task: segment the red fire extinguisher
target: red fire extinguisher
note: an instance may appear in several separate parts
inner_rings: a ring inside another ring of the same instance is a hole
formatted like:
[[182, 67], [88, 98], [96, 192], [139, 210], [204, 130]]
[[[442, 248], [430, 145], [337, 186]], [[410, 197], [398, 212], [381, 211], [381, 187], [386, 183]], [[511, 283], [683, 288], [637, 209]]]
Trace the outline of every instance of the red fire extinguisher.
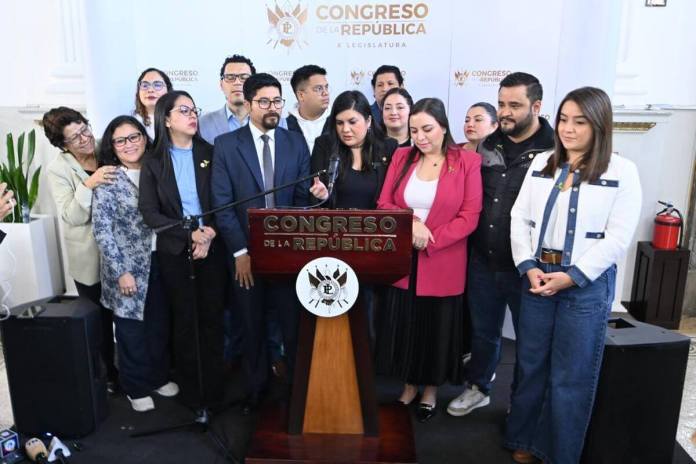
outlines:
[[682, 242], [683, 216], [670, 202], [657, 201], [660, 204], [666, 207], [657, 214], [654, 220], [655, 224], [652, 244], [654, 248], [668, 250], [681, 248]]

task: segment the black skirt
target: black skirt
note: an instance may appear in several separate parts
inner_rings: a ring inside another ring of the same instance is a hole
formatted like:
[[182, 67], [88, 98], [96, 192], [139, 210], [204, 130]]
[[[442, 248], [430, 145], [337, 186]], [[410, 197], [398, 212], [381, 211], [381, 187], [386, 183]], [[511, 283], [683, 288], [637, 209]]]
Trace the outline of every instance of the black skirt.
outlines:
[[414, 253], [414, 261], [408, 290], [391, 287], [386, 289], [382, 304], [377, 310], [377, 327], [376, 368], [378, 373], [398, 377], [406, 383], [417, 385], [441, 385], [447, 382], [454, 384], [461, 384], [463, 380], [463, 367], [462, 360], [467, 344], [465, 330], [465, 308], [463, 295], [443, 297], [415, 296], [415, 277], [417, 273], [417, 257], [418, 253]]

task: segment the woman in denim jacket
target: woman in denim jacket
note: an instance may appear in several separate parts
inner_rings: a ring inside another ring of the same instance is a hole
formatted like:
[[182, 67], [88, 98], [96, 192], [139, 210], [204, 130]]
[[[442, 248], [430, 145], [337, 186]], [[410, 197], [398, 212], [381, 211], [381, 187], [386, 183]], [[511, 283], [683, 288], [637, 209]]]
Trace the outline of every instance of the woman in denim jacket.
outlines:
[[513, 397], [505, 438], [505, 445], [512, 449], [514, 462], [529, 463], [542, 459], [546, 464], [571, 464], [579, 461], [592, 408], [602, 358], [607, 321], [614, 295], [616, 264], [630, 245], [640, 216], [641, 190], [637, 169], [634, 163], [612, 152], [612, 112], [610, 99], [601, 89], [585, 87], [570, 92], [561, 103], [555, 122], [555, 150], [537, 155], [531, 164], [511, 213], [511, 240], [513, 257], [520, 274], [525, 276], [517, 338], [519, 381]]

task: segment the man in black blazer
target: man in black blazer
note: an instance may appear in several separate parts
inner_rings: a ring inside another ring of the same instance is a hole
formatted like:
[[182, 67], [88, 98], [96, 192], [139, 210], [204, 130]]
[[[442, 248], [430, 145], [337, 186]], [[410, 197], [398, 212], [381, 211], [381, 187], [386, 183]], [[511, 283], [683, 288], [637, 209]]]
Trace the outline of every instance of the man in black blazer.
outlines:
[[[269, 74], [261, 73], [247, 78], [243, 88], [245, 102], [250, 118], [249, 124], [233, 132], [221, 135], [215, 141], [211, 184], [212, 202], [215, 207], [252, 196], [258, 193], [309, 175], [310, 155], [306, 142], [300, 133], [288, 131], [279, 127], [280, 113], [284, 104], [279, 81]], [[290, 366], [294, 363], [297, 333], [298, 309], [292, 286], [288, 283], [269, 282], [254, 276], [252, 272], [252, 258], [248, 252], [248, 224], [247, 209], [252, 208], [298, 206], [307, 205], [309, 198], [309, 180], [216, 214], [216, 224], [227, 246], [229, 265], [234, 270], [236, 298], [243, 321], [243, 363], [247, 376], [247, 392], [250, 407], [254, 407], [267, 385], [270, 370], [265, 333], [265, 320], [269, 312], [277, 311], [283, 334], [284, 345]]]

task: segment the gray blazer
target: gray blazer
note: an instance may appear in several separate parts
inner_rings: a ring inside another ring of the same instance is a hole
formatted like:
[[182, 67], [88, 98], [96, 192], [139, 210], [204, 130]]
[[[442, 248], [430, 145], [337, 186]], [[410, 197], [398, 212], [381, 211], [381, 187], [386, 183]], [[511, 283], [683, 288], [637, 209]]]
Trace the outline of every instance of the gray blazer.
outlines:
[[[215, 138], [222, 134], [230, 132], [225, 105], [222, 108], [216, 111], [208, 113], [204, 113], [201, 117], [199, 123], [199, 129], [201, 137], [210, 144], [214, 145]], [[278, 126], [288, 130], [287, 120], [285, 117], [281, 117]]]
[[76, 281], [85, 285], [92, 285], [99, 282], [99, 251], [93, 235], [91, 217], [92, 191], [84, 185], [83, 181], [89, 177], [71, 153], [60, 153], [57, 157], [47, 165], [47, 177], [52, 195], [56, 204], [58, 215], [63, 225], [63, 233], [68, 255], [68, 269], [71, 277]]
[[229, 128], [225, 106], [224, 106], [216, 111], [203, 114], [200, 119], [199, 126], [200, 134], [202, 138], [212, 145], [214, 144], [214, 140], [217, 136], [230, 131]]

